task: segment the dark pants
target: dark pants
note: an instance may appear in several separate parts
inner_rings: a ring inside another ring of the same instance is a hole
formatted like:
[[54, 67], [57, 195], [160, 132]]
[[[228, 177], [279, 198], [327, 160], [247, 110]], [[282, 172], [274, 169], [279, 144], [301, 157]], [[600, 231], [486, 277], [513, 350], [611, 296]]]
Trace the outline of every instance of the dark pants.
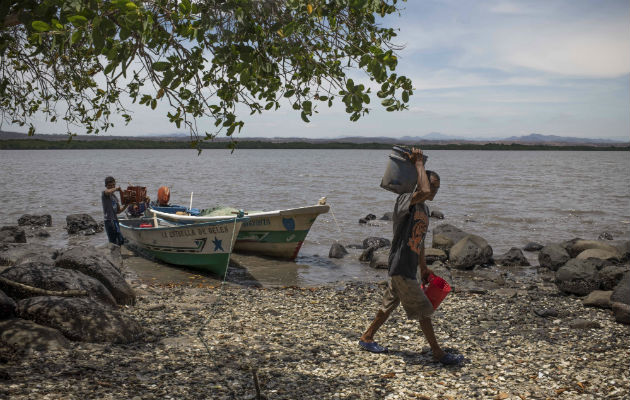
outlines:
[[109, 242], [119, 245], [124, 245], [124, 239], [120, 231], [118, 221], [110, 220], [105, 220], [104, 225], [108, 238]]

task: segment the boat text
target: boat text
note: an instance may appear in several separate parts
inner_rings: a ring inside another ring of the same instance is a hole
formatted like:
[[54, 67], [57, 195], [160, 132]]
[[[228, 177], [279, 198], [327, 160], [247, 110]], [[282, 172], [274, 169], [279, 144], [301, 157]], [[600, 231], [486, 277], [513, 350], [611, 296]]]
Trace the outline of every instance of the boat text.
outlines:
[[243, 224], [244, 228], [246, 226], [257, 226], [270, 225], [270, 219], [268, 218], [258, 218], [256, 219], [251, 219]]
[[219, 226], [198, 227], [192, 228], [186, 228], [177, 230], [173, 230], [165, 231], [161, 233], [163, 238], [168, 238], [183, 237], [203, 235], [212, 234], [217, 234], [224, 233], [228, 232], [228, 227], [221, 225]]

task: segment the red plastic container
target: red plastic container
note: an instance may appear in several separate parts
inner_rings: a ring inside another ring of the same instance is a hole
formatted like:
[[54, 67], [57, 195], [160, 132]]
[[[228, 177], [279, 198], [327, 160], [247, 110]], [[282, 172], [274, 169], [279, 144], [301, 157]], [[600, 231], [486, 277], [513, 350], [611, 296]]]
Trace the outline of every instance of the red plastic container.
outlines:
[[141, 228], [152, 228], [153, 226], [153, 224], [147, 223], [142, 223], [138, 226]]
[[421, 288], [432, 304], [434, 309], [437, 309], [439, 305], [448, 294], [451, 290], [450, 285], [442, 278], [433, 274], [430, 274], [428, 280], [428, 285], [422, 284]]

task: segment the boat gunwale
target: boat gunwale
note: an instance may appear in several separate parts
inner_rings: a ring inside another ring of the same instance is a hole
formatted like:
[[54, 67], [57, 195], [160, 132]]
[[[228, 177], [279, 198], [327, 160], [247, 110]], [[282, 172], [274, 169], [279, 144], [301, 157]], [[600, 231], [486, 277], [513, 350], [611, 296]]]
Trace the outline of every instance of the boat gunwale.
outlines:
[[[272, 216], [277, 216], [296, 215], [317, 213], [317, 215], [327, 213], [331, 207], [328, 205], [313, 205], [309, 206], [295, 208], [260, 212], [254, 212], [246, 214], [245, 217], [252, 218]], [[169, 220], [204, 221], [212, 221], [216, 218], [224, 218], [229, 216], [224, 215], [210, 216], [206, 215], [198, 216], [184, 215], [172, 214], [150, 208], [147, 210], [160, 217], [167, 216], [167, 218], [162, 218]]]
[[[228, 224], [243, 223], [248, 221], [249, 217], [238, 217], [229, 219], [225, 219], [214, 221], [200, 221], [194, 224], [182, 224], [174, 226], [159, 227], [135, 227], [128, 225], [124, 224], [124, 222], [129, 221], [135, 221], [130, 219], [123, 219], [119, 220], [119, 225], [127, 229], [135, 231], [157, 231], [173, 229], [181, 229], [185, 227], [189, 227], [210, 226]], [[149, 219], [146, 219], [146, 221], [153, 221], [153, 217]], [[167, 222], [171, 223], [174, 221], [163, 220]]]

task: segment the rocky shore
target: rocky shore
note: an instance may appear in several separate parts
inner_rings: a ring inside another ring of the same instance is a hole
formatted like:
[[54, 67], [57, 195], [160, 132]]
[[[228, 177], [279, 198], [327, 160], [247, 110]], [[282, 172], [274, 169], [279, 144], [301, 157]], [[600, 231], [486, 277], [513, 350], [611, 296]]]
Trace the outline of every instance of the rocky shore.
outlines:
[[377, 337], [391, 352], [382, 356], [359, 350], [357, 338], [373, 316], [381, 295], [380, 286], [355, 284], [312, 288], [243, 288], [231, 285], [215, 288], [145, 286], [138, 289], [137, 305], [124, 310], [146, 329], [143, 339], [126, 345], [72, 342], [67, 349], [20, 356], [2, 355], [0, 397], [15, 399], [52, 398], [117, 398], [139, 399], [170, 398], [256, 399], [255, 372], [262, 399], [313, 399], [336, 398], [361, 399], [468, 399], [627, 398], [630, 393], [630, 380], [628, 369], [630, 333], [627, 326], [614, 322], [608, 310], [584, 307], [579, 298], [562, 296], [551, 286], [511, 290], [497, 289], [481, 294], [457, 290], [444, 301], [435, 319], [436, 333], [444, 345], [466, 355], [467, 361], [461, 368], [444, 368], [434, 362], [416, 324], [405, 319], [400, 311], [396, 312]]
[[[170, 283], [142, 280], [131, 268], [134, 254], [114, 247], [71, 246], [60, 250], [25, 241], [27, 237], [44, 236], [50, 219], [32, 215], [17, 227], [2, 227], [0, 234], [0, 353], [0, 398], [23, 399], [120, 399], [258, 399], [460, 399], [479, 398], [502, 399], [624, 399], [630, 397], [630, 330], [626, 319], [630, 300], [627, 242], [616, 247], [604, 241], [572, 240], [536, 247], [540, 266], [529, 266], [519, 249], [497, 257], [484, 239], [445, 225], [433, 229], [432, 269], [451, 283], [453, 289], [435, 314], [434, 325], [442, 346], [464, 355], [467, 361], [460, 367], [444, 367], [434, 362], [417, 323], [407, 320], [399, 308], [378, 333], [377, 341], [390, 349], [388, 354], [377, 355], [360, 350], [357, 341], [379, 307], [384, 283], [338, 283], [315, 287], [256, 287], [230, 278], [226, 283], [194, 274]], [[379, 266], [388, 243], [384, 238], [369, 238], [361, 245], [366, 268]], [[68, 227], [77, 220], [83, 226], [72, 233], [102, 229], [84, 217], [67, 220]]]

